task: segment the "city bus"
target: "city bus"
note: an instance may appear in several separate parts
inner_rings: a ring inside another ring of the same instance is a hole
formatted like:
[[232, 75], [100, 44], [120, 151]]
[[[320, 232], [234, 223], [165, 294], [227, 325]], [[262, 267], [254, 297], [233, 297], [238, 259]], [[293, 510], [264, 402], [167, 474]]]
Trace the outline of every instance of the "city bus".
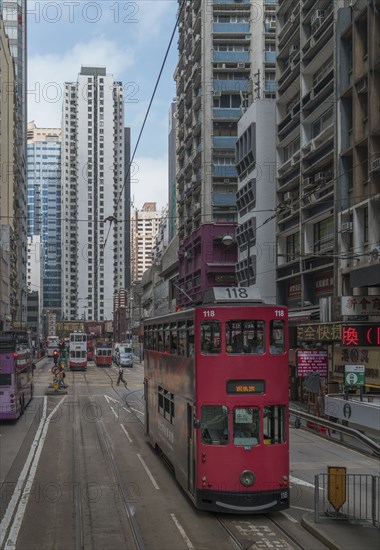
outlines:
[[75, 332], [70, 334], [69, 347], [69, 366], [70, 370], [87, 370], [87, 334], [80, 332]]
[[58, 336], [48, 336], [47, 339], [46, 343], [47, 347], [47, 356], [49, 357], [53, 357], [54, 353], [54, 351], [60, 351], [59, 343], [59, 339]]
[[31, 349], [28, 335], [24, 332], [4, 332], [0, 334], [0, 419], [16, 419], [21, 415], [32, 398], [33, 394], [33, 367]]
[[112, 344], [103, 342], [97, 344], [96, 349], [95, 356], [95, 360], [96, 366], [101, 367], [112, 367]]
[[289, 508], [288, 358], [288, 313], [284, 306], [262, 304], [253, 288], [218, 287], [200, 306], [144, 321], [144, 368], [145, 432], [147, 440], [166, 459], [179, 483], [197, 508], [208, 511], [247, 514], [262, 513]]

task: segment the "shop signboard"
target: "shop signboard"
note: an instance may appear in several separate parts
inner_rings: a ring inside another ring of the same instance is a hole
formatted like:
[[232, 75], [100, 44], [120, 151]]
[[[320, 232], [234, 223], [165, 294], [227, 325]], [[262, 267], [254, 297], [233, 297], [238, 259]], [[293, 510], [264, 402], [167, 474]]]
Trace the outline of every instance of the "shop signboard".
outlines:
[[315, 372], [319, 373], [321, 377], [327, 377], [328, 373], [328, 354], [326, 350], [298, 350], [297, 357], [298, 377], [303, 378], [310, 372]]
[[341, 314], [345, 316], [356, 316], [360, 315], [371, 316], [380, 316], [380, 296], [371, 295], [373, 296], [341, 296]]
[[344, 380], [344, 386], [365, 386], [365, 365], [355, 365], [349, 364], [345, 365]]

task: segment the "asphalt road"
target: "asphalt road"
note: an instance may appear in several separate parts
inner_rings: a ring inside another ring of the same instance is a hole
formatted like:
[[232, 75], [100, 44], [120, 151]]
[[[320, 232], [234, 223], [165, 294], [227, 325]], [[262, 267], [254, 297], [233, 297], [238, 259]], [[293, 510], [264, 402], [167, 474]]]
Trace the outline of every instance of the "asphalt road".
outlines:
[[195, 510], [166, 467], [151, 447], [145, 442], [143, 430], [143, 366], [136, 363], [132, 369], [123, 369], [128, 386], [116, 386], [117, 368], [103, 369], [90, 365], [86, 373], [66, 373], [67, 395], [45, 395], [50, 381], [48, 360], [43, 360], [38, 365], [35, 373], [36, 385], [35, 397], [23, 417], [16, 422], [1, 424], [0, 473], [1, 483], [1, 548], [27, 550], [127, 549], [170, 550], [257, 548], [305, 549], [316, 550], [326, 548], [301, 526], [302, 515], [314, 508], [314, 475], [326, 471], [327, 465], [347, 465], [351, 472], [377, 472], [376, 461], [300, 430], [291, 429], [291, 507], [288, 511], [267, 516], [220, 516]]

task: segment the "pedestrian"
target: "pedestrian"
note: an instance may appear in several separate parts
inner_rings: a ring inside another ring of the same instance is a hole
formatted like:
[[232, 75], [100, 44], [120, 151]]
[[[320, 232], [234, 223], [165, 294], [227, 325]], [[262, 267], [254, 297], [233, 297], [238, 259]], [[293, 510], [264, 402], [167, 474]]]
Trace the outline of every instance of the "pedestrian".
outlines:
[[58, 361], [59, 355], [57, 350], [54, 350], [53, 355], [54, 364], [57, 365], [58, 363]]
[[121, 380], [123, 382], [125, 386], [127, 386], [127, 382], [124, 380], [123, 375], [123, 369], [120, 365], [119, 370], [119, 372], [117, 382], [117, 386], [119, 386]]

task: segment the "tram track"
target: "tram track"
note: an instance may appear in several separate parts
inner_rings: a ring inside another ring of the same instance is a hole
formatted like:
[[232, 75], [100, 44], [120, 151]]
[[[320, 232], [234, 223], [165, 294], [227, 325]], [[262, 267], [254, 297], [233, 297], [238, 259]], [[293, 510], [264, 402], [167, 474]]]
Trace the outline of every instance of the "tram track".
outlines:
[[[248, 516], [234, 516], [233, 523], [241, 523], [246, 527], [247, 523], [255, 529], [250, 535], [254, 538], [247, 539], [247, 537], [240, 539], [233, 531], [227, 522], [231, 521], [230, 516], [224, 517], [218, 514], [213, 514], [219, 524], [239, 550], [245, 550], [254, 546], [252, 545], [260, 542], [260, 532], [265, 534], [264, 538], [269, 542], [268, 539], [272, 535], [278, 536], [279, 532], [284, 536], [284, 539], [273, 541], [273, 546], [268, 547], [280, 547], [284, 550], [305, 550], [305, 547], [296, 539], [294, 535], [281, 525], [280, 522], [276, 521], [271, 514], [267, 514]], [[263, 517], [270, 524], [263, 527], [262, 523]], [[270, 526], [273, 525], [275, 529], [271, 534]]]
[[[81, 464], [79, 454], [80, 444], [81, 440], [80, 435], [80, 417], [77, 405], [78, 399], [76, 381], [75, 373], [72, 371], [72, 385], [74, 396], [74, 446], [73, 450], [74, 470], [74, 487], [80, 488], [81, 480]], [[81, 492], [80, 489], [75, 491], [75, 532], [76, 550], [82, 550], [84, 547], [83, 520], [83, 516]]]
[[[100, 446], [105, 451], [104, 455], [109, 465], [120, 494], [122, 504], [131, 536], [130, 539], [125, 541], [126, 545], [129, 549], [135, 548], [137, 550], [146, 550], [140, 530], [136, 520], [134, 516], [132, 506], [129, 500], [128, 492], [125, 489], [124, 480], [117, 462], [102, 418], [96, 418], [95, 425], [97, 435]], [[93, 393], [89, 382], [86, 373], [83, 373], [84, 380], [86, 385], [90, 402], [94, 408], [95, 406], [95, 402]]]

